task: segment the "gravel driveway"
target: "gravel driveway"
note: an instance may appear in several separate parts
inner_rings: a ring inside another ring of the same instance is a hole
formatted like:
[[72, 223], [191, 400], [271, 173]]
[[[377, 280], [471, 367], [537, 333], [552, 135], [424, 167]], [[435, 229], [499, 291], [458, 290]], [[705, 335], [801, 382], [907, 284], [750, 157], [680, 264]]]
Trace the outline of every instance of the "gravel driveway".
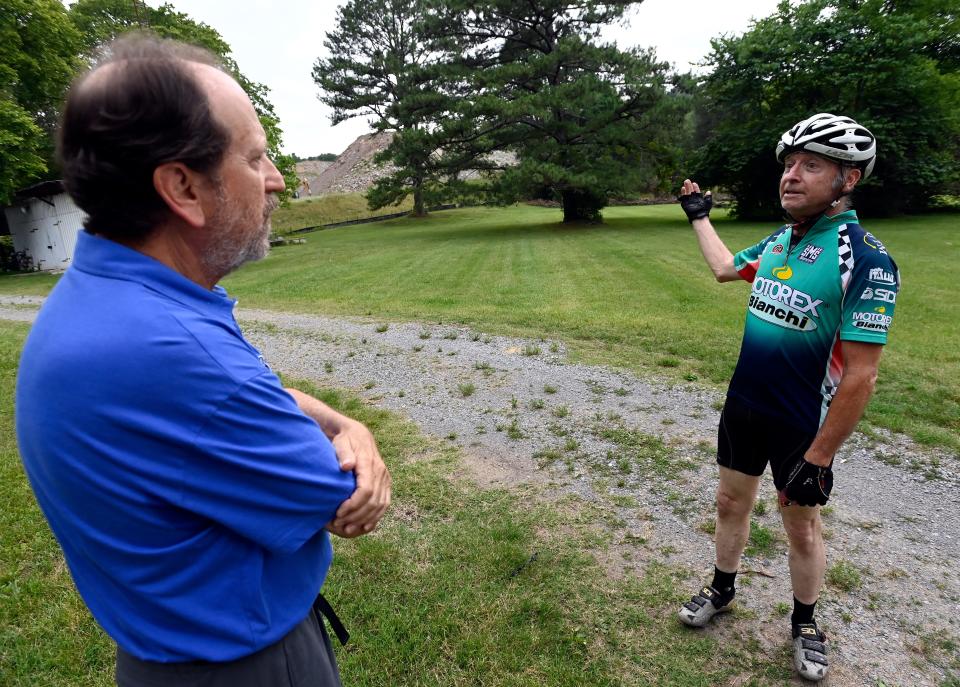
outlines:
[[[468, 471], [480, 484], [508, 486], [522, 482], [542, 483], [544, 496], [574, 493], [613, 514], [600, 526], [612, 529], [614, 544], [601, 561], [614, 577], [639, 574], [647, 562], [657, 560], [690, 571], [686, 585], [677, 595], [689, 595], [712, 574], [711, 526], [716, 470], [712, 455], [722, 393], [693, 385], [646, 379], [600, 367], [568, 364], [563, 343], [503, 338], [440, 323], [384, 323], [239, 309], [236, 314], [246, 334], [276, 371], [327, 386], [351, 388], [374, 404], [408, 417], [428, 433], [461, 446]], [[818, 619], [831, 638], [833, 662], [831, 685], [941, 685], [960, 664], [960, 577], [956, 563], [960, 549], [960, 512], [957, 495], [960, 476], [959, 457], [921, 448], [905, 437], [880, 432], [877, 436], [854, 436], [837, 457], [835, 493], [824, 519], [832, 580], [818, 605]], [[737, 614], [722, 618], [709, 632], [732, 638], [755, 636], [763, 649], [782, 661], [788, 641], [788, 622], [778, 605], [791, 600], [786, 552], [780, 531], [772, 481], [767, 477], [760, 493], [766, 510], [755, 517], [761, 531], [777, 535], [743, 561]], [[30, 321], [41, 298], [0, 296], [0, 318]]]

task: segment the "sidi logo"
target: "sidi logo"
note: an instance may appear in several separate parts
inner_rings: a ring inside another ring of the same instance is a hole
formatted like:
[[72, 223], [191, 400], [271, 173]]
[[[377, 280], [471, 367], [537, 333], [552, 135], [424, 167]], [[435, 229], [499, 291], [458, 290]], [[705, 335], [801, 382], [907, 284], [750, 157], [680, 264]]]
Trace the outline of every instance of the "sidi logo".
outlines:
[[897, 292], [893, 290], [881, 288], [866, 287], [859, 298], [862, 300], [873, 300], [885, 302], [893, 304], [896, 300]]

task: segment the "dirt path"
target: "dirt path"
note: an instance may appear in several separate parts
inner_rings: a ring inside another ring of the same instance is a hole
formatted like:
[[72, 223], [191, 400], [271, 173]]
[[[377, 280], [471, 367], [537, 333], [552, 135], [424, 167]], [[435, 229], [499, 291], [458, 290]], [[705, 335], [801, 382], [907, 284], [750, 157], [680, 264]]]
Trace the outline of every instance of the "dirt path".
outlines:
[[[407, 416], [427, 432], [462, 446], [469, 471], [480, 483], [506, 486], [530, 481], [544, 485], [543, 494], [572, 492], [602, 507], [614, 543], [599, 555], [612, 576], [639, 574], [650, 560], [690, 570], [686, 586], [677, 595], [691, 594], [712, 572], [711, 524], [716, 471], [713, 455], [721, 393], [693, 386], [654, 382], [599, 367], [566, 364], [562, 343], [508, 339], [436, 323], [389, 324], [238, 309], [238, 318], [248, 337], [277, 371], [323, 385], [352, 388], [374, 404]], [[834, 661], [831, 685], [940, 685], [960, 668], [960, 578], [956, 564], [960, 552], [959, 459], [919, 448], [906, 438], [882, 433], [875, 437], [855, 436], [842, 451], [835, 466], [836, 488], [825, 518], [829, 566], [833, 575], [817, 609], [820, 622], [831, 638]], [[706, 631], [725, 637], [753, 636], [772, 660], [784, 661], [788, 635], [782, 604], [791, 601], [787, 561], [771, 480], [766, 477], [761, 493], [765, 511], [756, 515], [758, 545], [744, 561], [737, 611]], [[30, 320], [40, 299], [0, 297], [0, 318]]]

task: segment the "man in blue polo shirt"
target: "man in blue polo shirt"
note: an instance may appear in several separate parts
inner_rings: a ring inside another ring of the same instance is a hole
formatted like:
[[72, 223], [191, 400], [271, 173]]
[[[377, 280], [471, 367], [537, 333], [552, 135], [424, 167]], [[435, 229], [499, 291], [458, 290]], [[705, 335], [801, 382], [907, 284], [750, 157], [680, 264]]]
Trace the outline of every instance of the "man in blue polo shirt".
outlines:
[[115, 42], [105, 60], [71, 87], [61, 125], [60, 155], [66, 187], [90, 219], [78, 241], [74, 261], [40, 312], [22, 353], [16, 396], [16, 428], [26, 473], [66, 559], [78, 589], [96, 619], [118, 644], [117, 681], [119, 685], [339, 685], [337, 667], [319, 613], [327, 614], [338, 633], [343, 629], [319, 593], [333, 556], [328, 531], [348, 538], [373, 531], [390, 501], [390, 477], [368, 429], [303, 393], [284, 389], [259, 352], [244, 339], [232, 314], [235, 303], [216, 282], [243, 263], [266, 256], [275, 194], [284, 189], [283, 178], [267, 156], [265, 134], [246, 94], [209, 54], [180, 44], [140, 38]]

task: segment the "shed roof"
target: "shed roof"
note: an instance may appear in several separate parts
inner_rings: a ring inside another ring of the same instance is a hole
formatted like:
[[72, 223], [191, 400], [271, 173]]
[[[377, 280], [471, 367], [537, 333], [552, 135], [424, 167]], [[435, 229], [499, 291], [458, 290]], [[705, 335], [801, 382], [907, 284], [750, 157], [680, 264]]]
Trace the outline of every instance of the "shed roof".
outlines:
[[22, 189], [14, 194], [14, 201], [22, 200], [30, 198], [40, 198], [53, 196], [63, 192], [65, 189], [62, 180], [53, 180], [49, 181], [40, 182], [29, 187]]

